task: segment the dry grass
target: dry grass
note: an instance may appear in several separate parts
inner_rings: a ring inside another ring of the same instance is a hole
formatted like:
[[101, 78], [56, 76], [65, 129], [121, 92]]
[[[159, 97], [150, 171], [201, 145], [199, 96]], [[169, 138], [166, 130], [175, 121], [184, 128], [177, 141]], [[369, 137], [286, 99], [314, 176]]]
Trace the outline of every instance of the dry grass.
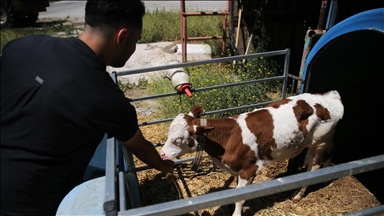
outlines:
[[[353, 176], [347, 176], [330, 182], [317, 185], [310, 186], [306, 196], [298, 202], [294, 202], [291, 198], [293, 191], [290, 191], [259, 198], [246, 201], [243, 208], [243, 216], [272, 215], [302, 215], [321, 216], [325, 215], [336, 216], [342, 215], [377, 206], [382, 204]], [[165, 174], [153, 169], [149, 169], [137, 172], [142, 207], [145, 206], [191, 197], [197, 196], [236, 187], [236, 177], [232, 176], [216, 167], [207, 156], [202, 161], [197, 172], [191, 171], [191, 162], [184, 163], [175, 168], [173, 174]], [[154, 143], [164, 142], [167, 137], [167, 130], [168, 124], [160, 124], [140, 127], [144, 135], [147, 139]], [[253, 183], [255, 183], [274, 178], [285, 173], [287, 169], [288, 161], [284, 161], [279, 163], [273, 163], [267, 166], [262, 172], [262, 174], [256, 177]], [[205, 216], [216, 215], [231, 215], [234, 209], [234, 205], [228, 205], [226, 206], [218, 206], [207, 209], [197, 210], [184, 215], [184, 216], [195, 215], [201, 215]], [[144, 114], [138, 113], [139, 118], [139, 122], [144, 122], [159, 119], [159, 116], [154, 112]], [[137, 102], [133, 105], [140, 108], [148, 105], [148, 101], [143, 102]], [[136, 167], [147, 166], [135, 158], [135, 163]], [[183, 157], [190, 157], [195, 155], [191, 154]], [[152, 108], [157, 105], [151, 104]], [[159, 151], [161, 147], [157, 147]]]

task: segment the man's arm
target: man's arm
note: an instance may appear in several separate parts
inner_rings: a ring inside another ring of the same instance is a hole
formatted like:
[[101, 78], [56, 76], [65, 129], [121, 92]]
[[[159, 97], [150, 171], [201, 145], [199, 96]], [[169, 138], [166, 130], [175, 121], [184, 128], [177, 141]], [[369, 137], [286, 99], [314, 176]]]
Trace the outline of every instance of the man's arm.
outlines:
[[138, 129], [134, 136], [130, 139], [127, 141], [123, 142], [119, 141], [120, 143], [128, 149], [138, 158], [149, 166], [156, 169], [160, 171], [171, 173], [173, 171], [174, 163], [173, 161], [169, 160], [162, 160], [159, 154], [154, 147], [152, 143], [145, 139], [140, 129]]

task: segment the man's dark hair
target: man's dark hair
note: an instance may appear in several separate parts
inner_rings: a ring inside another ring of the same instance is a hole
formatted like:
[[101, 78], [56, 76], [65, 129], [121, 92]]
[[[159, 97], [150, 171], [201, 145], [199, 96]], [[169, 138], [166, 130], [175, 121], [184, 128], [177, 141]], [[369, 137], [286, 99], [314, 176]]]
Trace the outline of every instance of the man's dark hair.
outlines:
[[105, 30], [122, 26], [129, 28], [133, 28], [137, 29], [142, 28], [142, 19], [145, 13], [145, 8], [144, 3], [140, 0], [88, 0], [86, 4], [85, 11], [85, 23], [90, 26], [96, 28], [105, 29]]

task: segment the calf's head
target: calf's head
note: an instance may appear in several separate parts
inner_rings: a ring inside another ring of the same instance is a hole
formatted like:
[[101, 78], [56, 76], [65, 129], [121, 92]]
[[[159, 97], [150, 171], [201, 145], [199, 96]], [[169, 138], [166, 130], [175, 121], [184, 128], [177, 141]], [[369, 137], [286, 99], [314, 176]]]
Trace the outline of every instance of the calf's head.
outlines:
[[199, 136], [204, 136], [204, 134], [214, 129], [213, 127], [201, 126], [199, 118], [202, 116], [203, 108], [199, 105], [195, 105], [197, 106], [192, 107], [188, 115], [184, 114], [180, 114], [174, 118], [169, 127], [168, 132], [168, 136], [167, 140], [164, 145], [160, 151], [160, 156], [164, 159], [172, 159], [183, 155], [187, 153], [195, 152], [197, 149]]

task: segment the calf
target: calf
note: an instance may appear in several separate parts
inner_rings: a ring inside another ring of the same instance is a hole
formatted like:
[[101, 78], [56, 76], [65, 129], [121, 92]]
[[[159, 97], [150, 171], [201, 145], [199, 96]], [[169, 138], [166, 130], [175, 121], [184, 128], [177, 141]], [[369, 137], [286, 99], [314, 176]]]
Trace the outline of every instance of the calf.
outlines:
[[[228, 118], [220, 118], [200, 119], [204, 109], [199, 105], [192, 107], [188, 115], [180, 114], [174, 118], [169, 128], [167, 141], [160, 152], [163, 159], [172, 159], [197, 150], [199, 141], [205, 140], [205, 151], [216, 165], [234, 175], [238, 175], [238, 183], [237, 188], [246, 186], [252, 182], [254, 178], [268, 163], [293, 158], [302, 152], [304, 148], [309, 148], [308, 163], [308, 171], [317, 170], [322, 165], [327, 167], [330, 163], [333, 146], [332, 140], [336, 125], [343, 116], [344, 110], [339, 93], [335, 91], [330, 91], [323, 94], [311, 94], [307, 93], [287, 98], [270, 104], [264, 108], [256, 109], [251, 112], [244, 113]], [[245, 201], [236, 202], [234, 215], [241, 215], [243, 205]], [[293, 199], [301, 199], [307, 187], [303, 187]]]

